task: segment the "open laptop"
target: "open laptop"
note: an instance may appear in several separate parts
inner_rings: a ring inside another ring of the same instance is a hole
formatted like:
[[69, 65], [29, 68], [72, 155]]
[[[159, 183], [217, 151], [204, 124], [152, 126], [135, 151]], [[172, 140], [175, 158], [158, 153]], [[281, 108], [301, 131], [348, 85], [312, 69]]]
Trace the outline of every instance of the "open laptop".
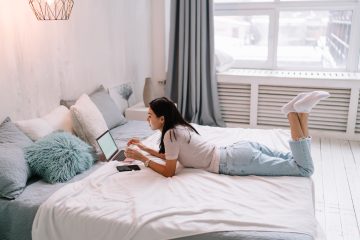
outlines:
[[124, 152], [124, 150], [119, 151], [119, 150], [114, 140], [109, 131], [108, 129], [106, 132], [105, 132], [99, 137], [96, 140], [100, 148], [105, 156], [106, 160], [109, 161], [115, 160], [122, 161], [126, 158]]

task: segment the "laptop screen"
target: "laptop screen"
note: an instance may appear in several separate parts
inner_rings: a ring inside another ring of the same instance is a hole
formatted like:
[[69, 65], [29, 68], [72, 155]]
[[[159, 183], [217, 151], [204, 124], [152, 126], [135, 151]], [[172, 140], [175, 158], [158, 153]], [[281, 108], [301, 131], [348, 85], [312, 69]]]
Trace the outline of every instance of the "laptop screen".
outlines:
[[97, 141], [107, 160], [109, 160], [118, 149], [109, 131], [106, 131], [102, 136], [97, 139]]

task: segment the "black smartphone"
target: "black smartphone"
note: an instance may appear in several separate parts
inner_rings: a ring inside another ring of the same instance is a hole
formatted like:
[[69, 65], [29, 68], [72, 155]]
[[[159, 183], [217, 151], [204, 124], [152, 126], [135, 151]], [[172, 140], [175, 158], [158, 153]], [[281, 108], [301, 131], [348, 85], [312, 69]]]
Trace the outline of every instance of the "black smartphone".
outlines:
[[125, 152], [124, 150], [121, 150], [114, 159], [115, 160], [122, 161], [126, 159]]
[[118, 166], [116, 167], [119, 172], [126, 171], [136, 171], [141, 170], [139, 166], [137, 165], [121, 165], [123, 166]]

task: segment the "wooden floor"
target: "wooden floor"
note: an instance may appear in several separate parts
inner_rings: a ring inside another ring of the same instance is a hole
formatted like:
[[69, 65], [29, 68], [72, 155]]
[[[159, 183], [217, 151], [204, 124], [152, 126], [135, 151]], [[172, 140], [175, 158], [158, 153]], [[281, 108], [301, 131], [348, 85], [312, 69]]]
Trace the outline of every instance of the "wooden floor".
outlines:
[[333, 139], [325, 138], [313, 137], [312, 146], [312, 154], [315, 166], [315, 172], [313, 177], [315, 185], [316, 216], [326, 235], [328, 240], [360, 240], [360, 142]]

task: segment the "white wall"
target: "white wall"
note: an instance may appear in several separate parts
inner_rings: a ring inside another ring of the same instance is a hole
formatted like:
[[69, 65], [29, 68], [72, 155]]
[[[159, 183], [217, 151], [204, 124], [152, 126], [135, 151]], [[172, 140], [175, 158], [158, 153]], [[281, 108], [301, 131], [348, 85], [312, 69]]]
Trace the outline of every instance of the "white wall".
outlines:
[[166, 7], [170, 2], [170, 0], [151, 0], [152, 4], [152, 71], [153, 97], [159, 97], [164, 95], [164, 86], [158, 83], [162, 81], [166, 80], [167, 57], [166, 57], [168, 45], [168, 41], [166, 41], [166, 12]]
[[135, 96], [139, 102], [142, 98], [142, 90], [145, 77], [151, 76], [151, 1], [145, 0], [109, 0], [105, 1], [93, 0], [75, 0], [74, 7], [69, 21], [37, 21], [27, 1], [13, 0], [0, 0], [0, 121], [6, 116], [11, 116], [14, 120], [25, 119], [43, 115], [58, 105], [60, 98], [69, 99], [77, 98], [83, 92], [89, 93], [100, 84], [110, 87], [128, 81], [133, 81], [135, 85]]

